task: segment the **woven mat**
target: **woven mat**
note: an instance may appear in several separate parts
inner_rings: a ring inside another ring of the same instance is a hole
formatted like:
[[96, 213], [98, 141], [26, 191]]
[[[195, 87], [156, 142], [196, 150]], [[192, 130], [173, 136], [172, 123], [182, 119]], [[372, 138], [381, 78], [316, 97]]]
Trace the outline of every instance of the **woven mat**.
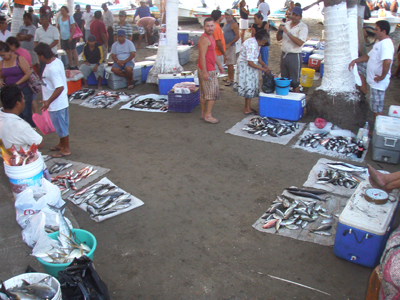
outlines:
[[251, 134], [246, 131], [242, 130], [242, 128], [249, 127], [246, 125], [250, 122], [248, 121], [255, 115], [249, 115], [251, 116], [247, 116], [241, 121], [236, 124], [231, 128], [224, 132], [234, 135], [251, 139], [259, 140], [261, 141], [275, 143], [283, 145], [285, 145], [295, 136], [304, 129], [306, 123], [297, 123], [300, 127], [294, 132], [290, 134], [281, 136], [279, 137], [273, 137], [268, 135], [263, 137], [262, 137], [258, 135]]

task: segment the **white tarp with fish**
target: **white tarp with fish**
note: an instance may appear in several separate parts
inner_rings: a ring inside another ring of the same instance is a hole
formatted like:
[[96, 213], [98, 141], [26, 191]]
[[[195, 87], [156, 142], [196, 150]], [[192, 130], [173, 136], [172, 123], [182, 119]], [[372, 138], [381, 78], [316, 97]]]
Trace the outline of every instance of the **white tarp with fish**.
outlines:
[[[285, 145], [295, 136], [304, 129], [306, 123], [297, 123], [299, 128], [293, 132], [289, 134], [277, 137], [269, 136], [271, 135], [261, 136], [256, 134], [252, 134], [242, 129], [247, 127], [247, 125], [252, 118], [256, 116], [252, 115], [246, 117], [241, 121], [237, 123], [231, 128], [224, 132], [234, 135], [251, 139], [255, 139], [257, 140]], [[287, 122], [286, 120], [281, 122]]]
[[[104, 215], [95, 215], [97, 216], [90, 215], [91, 219], [97, 222], [101, 222], [107, 219], [111, 218], [129, 211], [143, 205], [145, 203], [131, 194], [128, 195], [130, 196], [126, 198], [131, 200], [129, 206], [123, 209], [119, 209], [112, 213]], [[88, 210], [88, 204], [85, 202], [79, 204], [75, 203], [72, 199], [72, 195], [67, 199], [69, 200], [83, 210], [89, 213]], [[93, 185], [95, 185], [108, 184], [109, 186], [116, 187], [108, 178], [104, 177], [98, 182]], [[117, 189], [121, 192], [126, 193], [128, 193], [127, 192], [120, 188]]]
[[116, 106], [118, 104], [122, 102], [126, 102], [131, 100], [138, 96], [138, 94], [126, 94], [122, 92], [116, 92], [118, 93], [107, 91], [99, 91], [92, 96], [83, 101], [80, 105], [85, 107], [92, 108], [112, 108]]
[[[124, 109], [136, 111], [155, 112], [167, 113], [167, 109], [163, 110], [163, 106], [168, 105], [168, 96], [166, 95], [151, 94], [147, 94], [145, 95], [139, 96], [135, 98], [135, 99], [124, 105], [119, 109]], [[152, 108], [151, 106], [147, 107], [146, 108], [146, 103], [145, 103], [147, 99], [155, 100], [152, 102], [158, 105], [157, 106]], [[143, 103], [143, 105], [139, 104]]]

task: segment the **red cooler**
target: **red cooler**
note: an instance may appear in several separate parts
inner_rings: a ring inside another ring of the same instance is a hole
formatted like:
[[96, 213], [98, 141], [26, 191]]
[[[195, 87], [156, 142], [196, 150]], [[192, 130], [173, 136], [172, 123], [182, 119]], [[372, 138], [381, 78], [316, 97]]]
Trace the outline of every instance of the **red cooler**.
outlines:
[[320, 54], [311, 54], [308, 61], [308, 67], [311, 68], [316, 69], [314, 70], [319, 71], [321, 66], [321, 63], [324, 58], [324, 56]]

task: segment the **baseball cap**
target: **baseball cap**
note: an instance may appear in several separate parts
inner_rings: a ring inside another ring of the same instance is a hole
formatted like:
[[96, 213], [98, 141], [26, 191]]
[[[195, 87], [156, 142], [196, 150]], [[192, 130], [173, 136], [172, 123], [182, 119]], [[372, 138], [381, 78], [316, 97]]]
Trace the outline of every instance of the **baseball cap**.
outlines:
[[120, 28], [117, 32], [117, 35], [120, 36], [126, 36], [126, 34], [125, 30], [121, 29]]
[[33, 7], [29, 7], [28, 10], [29, 11], [33, 11]]
[[225, 14], [229, 15], [233, 15], [233, 13], [232, 9], [226, 9], [225, 12]]
[[80, 9], [81, 8], [79, 4], [78, 3], [75, 7], [75, 9]]
[[100, 6], [103, 7], [107, 7], [106, 3], [104, 3]]
[[302, 9], [300, 7], [296, 6], [295, 6], [292, 11], [292, 13], [294, 13], [298, 15], [298, 16], [302, 16]]
[[93, 35], [91, 35], [86, 39], [89, 41], [95, 41], [96, 39], [97, 38]]
[[126, 13], [124, 10], [120, 10], [119, 15], [120, 16], [125, 16], [125, 18], [127, 14]]

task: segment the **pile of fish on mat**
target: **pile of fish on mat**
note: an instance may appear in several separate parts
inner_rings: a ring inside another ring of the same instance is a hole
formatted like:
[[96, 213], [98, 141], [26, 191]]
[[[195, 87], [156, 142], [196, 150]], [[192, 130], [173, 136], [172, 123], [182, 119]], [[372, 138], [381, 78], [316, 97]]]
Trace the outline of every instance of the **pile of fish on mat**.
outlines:
[[86, 210], [89, 215], [93, 218], [97, 216], [102, 216], [114, 213], [118, 211], [118, 210], [122, 210], [130, 206], [131, 206], [131, 194], [121, 191], [119, 187], [108, 184], [97, 183], [93, 185], [69, 196], [68, 199], [76, 205], [87, 204]]
[[90, 96], [92, 96], [95, 92], [95, 90], [93, 89], [84, 88], [69, 95], [69, 101], [76, 100], [84, 100]]
[[262, 136], [266, 136], [268, 135], [274, 137], [278, 137], [284, 135], [290, 134], [299, 128], [299, 124], [296, 122], [283, 121], [268, 117], [255, 116], [250, 119], [246, 127], [242, 128], [243, 131], [247, 131], [248, 133]]
[[66, 221], [62, 213], [64, 206], [59, 208], [49, 205], [48, 206], [59, 214], [59, 234], [56, 241], [46, 236], [44, 239], [40, 238], [37, 242], [35, 246], [32, 251], [32, 256], [39, 258], [46, 262], [51, 263], [57, 264], [70, 263], [75, 257], [78, 258], [84, 255], [86, 255], [91, 251], [90, 247], [81, 241], [78, 240], [71, 230]]
[[120, 96], [127, 96], [126, 93], [122, 92], [101, 91], [100, 91], [87, 101], [87, 103], [89, 103], [97, 107], [101, 108], [105, 108], [109, 107], [116, 102], [120, 100]]
[[327, 236], [333, 235], [329, 232], [332, 227], [333, 221], [333, 216], [326, 211], [319, 203], [322, 201], [327, 201], [328, 197], [322, 198], [322, 195], [326, 194], [326, 191], [320, 191], [291, 187], [293, 188], [285, 188], [289, 193], [296, 196], [300, 196], [309, 200], [294, 199], [285, 195], [277, 196], [277, 198], [267, 210], [261, 218], [265, 220], [264, 229], [275, 227], [275, 234], [282, 227], [292, 230], [297, 230], [301, 228], [305, 228], [321, 217], [323, 219], [318, 227], [308, 231], [311, 233]]
[[49, 170], [50, 175], [51, 174], [58, 173], [69, 168], [73, 166], [73, 164], [71, 163], [67, 163], [57, 162], [51, 166]]
[[0, 140], [0, 149], [1, 155], [5, 163], [6, 164], [10, 166], [23, 166], [31, 163], [37, 160], [37, 151], [38, 145], [34, 144], [33, 143], [27, 151], [25, 151], [21, 146], [20, 150], [17, 150], [13, 143], [12, 147], [7, 150], [4, 145], [1, 139]]
[[342, 186], [346, 188], [355, 189], [364, 178], [368, 168], [347, 163], [337, 162], [339, 163], [328, 163], [327, 165], [330, 169], [321, 170], [318, 174], [318, 179], [315, 183], [322, 184], [329, 184]]
[[336, 137], [326, 137], [330, 132], [325, 132], [323, 133], [319, 133], [309, 134], [300, 139], [299, 146], [316, 148], [320, 146], [324, 147], [326, 150], [335, 151], [339, 153], [344, 155], [351, 156], [358, 153], [357, 139], [353, 137], [344, 137], [340, 136]]
[[136, 100], [137, 101], [133, 100], [131, 103], [130, 108], [148, 109], [161, 110], [167, 110], [166, 106], [167, 104], [167, 100], [160, 99], [158, 100], [151, 98], [144, 98], [146, 99]]
[[[80, 170], [75, 173], [74, 174], [74, 170], [69, 171], [64, 175], [58, 175], [54, 177], [51, 177], [51, 181], [54, 185], [58, 186], [61, 192], [61, 195], [63, 195], [69, 191], [71, 190], [75, 190], [77, 189], [75, 185], [75, 183], [83, 179], [85, 179], [95, 174], [98, 170], [96, 168], [95, 170], [93, 166], [86, 166]], [[50, 167], [49, 173], [51, 173], [50, 171], [54, 167]]]
[[57, 292], [52, 286], [52, 281], [56, 279], [49, 275], [38, 282], [34, 283], [30, 283], [23, 279], [21, 279], [21, 285], [12, 287], [7, 289], [1, 281], [0, 299], [5, 300], [14, 300], [18, 299], [25, 300], [44, 300], [53, 299]]

